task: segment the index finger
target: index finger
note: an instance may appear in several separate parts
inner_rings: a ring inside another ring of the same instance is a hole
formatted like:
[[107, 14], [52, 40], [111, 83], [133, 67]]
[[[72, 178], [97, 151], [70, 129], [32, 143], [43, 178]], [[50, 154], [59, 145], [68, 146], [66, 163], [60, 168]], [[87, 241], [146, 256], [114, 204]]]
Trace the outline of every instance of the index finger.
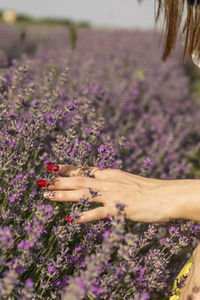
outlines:
[[99, 169], [96, 167], [85, 167], [83, 168], [72, 165], [64, 164], [66, 165], [49, 165], [45, 168], [48, 170], [53, 172], [54, 173], [63, 177], [72, 177], [81, 175], [82, 170], [86, 171], [90, 171], [91, 169], [91, 172], [89, 172], [90, 175], [94, 173], [94, 171], [96, 171]]

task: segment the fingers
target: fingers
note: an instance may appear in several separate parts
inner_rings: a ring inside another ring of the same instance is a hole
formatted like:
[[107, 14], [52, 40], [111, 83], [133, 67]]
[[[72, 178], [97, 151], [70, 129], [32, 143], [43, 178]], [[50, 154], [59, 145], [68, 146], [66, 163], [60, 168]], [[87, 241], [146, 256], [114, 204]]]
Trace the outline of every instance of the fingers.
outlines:
[[51, 181], [46, 184], [48, 184], [47, 189], [50, 190], [78, 190], [90, 188], [96, 190], [100, 190], [104, 191], [105, 189], [105, 184], [102, 180], [102, 182], [94, 178], [84, 177], [67, 177], [69, 178], [63, 177], [56, 177], [58, 178], [53, 178]]
[[53, 172], [54, 173], [63, 177], [70, 177], [79, 176], [84, 172], [82, 171], [87, 171], [87, 172], [91, 170], [92, 171], [88, 173], [91, 175], [95, 175], [93, 174], [100, 170], [96, 167], [88, 167], [82, 168], [71, 165], [70, 165], [64, 164], [66, 165], [49, 165], [45, 168], [48, 168], [46, 169]]
[[48, 191], [43, 194], [44, 197], [49, 199], [53, 201], [62, 202], [79, 202], [81, 197], [82, 198], [85, 194], [86, 198], [89, 198], [89, 202], [103, 203], [102, 198], [102, 194], [100, 193], [98, 193], [98, 197], [94, 197], [93, 199], [88, 189], [84, 189], [86, 190], [67, 191]]
[[[88, 202], [103, 203], [103, 201], [101, 197], [102, 195], [98, 192], [99, 197], [95, 197], [93, 198], [88, 190], [79, 190], [77, 191], [58, 191], [46, 192], [44, 193], [44, 197], [48, 198], [53, 201], [64, 202], [79, 202], [80, 200], [84, 195], [89, 198]], [[108, 217], [108, 208], [104, 206], [105, 207], [99, 207], [95, 209], [81, 213], [81, 217], [79, 221], [77, 222], [78, 224], [85, 223], [98, 220], [104, 219]]]
[[108, 216], [108, 212], [106, 207], [98, 207], [98, 208], [88, 211], [81, 213], [81, 219], [77, 222], [78, 224], [85, 223], [93, 221], [95, 221], [107, 218]]

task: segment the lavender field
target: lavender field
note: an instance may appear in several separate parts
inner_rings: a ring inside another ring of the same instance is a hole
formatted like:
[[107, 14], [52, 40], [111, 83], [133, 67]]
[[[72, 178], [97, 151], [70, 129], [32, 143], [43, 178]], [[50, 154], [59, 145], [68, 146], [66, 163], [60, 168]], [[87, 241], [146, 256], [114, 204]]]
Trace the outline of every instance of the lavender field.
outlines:
[[[191, 255], [199, 240], [200, 225], [192, 221], [180, 220], [159, 224], [136, 223], [124, 220], [123, 215], [85, 224], [76, 224], [81, 212], [100, 206], [82, 198], [79, 203], [53, 202], [44, 198], [42, 190], [36, 187], [35, 180], [43, 178], [48, 180], [55, 176], [46, 170], [46, 165], [50, 163], [93, 166], [119, 169], [131, 173], [152, 178], [165, 179], [192, 179], [200, 177], [199, 167], [200, 147], [200, 109], [189, 86], [190, 80], [185, 67], [181, 62], [182, 46], [178, 44], [174, 53], [166, 63], [161, 63], [162, 44], [158, 45], [160, 34], [152, 31], [79, 29], [77, 33], [76, 48], [72, 50], [69, 29], [62, 27], [28, 26], [24, 32], [19, 26], [9, 26], [1, 24], [0, 31], [0, 184], [0, 299], [60, 299], [65, 300], [88, 299], [132, 299], [136, 300], [151, 299], [168, 299], [172, 288], [173, 282], [179, 271]], [[71, 215], [76, 221], [65, 223], [65, 217]]]

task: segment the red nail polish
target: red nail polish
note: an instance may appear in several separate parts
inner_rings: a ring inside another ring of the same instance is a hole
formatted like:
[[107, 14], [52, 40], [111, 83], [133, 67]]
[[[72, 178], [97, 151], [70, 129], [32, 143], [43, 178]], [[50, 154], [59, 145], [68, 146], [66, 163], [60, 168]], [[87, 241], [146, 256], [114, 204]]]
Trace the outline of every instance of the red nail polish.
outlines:
[[[65, 218], [65, 221], [67, 222], [71, 221], [72, 223], [74, 220], [75, 219], [71, 218], [71, 216], [69, 216]], [[70, 221], [70, 219], [71, 219], [71, 220]]]
[[57, 165], [56, 165], [50, 164], [52, 165], [48, 165], [46, 168], [47, 170], [55, 172], [53, 171], [57, 172], [59, 170], [59, 166]]
[[37, 186], [40, 187], [45, 187], [47, 183], [46, 180], [37, 180], [36, 183]]

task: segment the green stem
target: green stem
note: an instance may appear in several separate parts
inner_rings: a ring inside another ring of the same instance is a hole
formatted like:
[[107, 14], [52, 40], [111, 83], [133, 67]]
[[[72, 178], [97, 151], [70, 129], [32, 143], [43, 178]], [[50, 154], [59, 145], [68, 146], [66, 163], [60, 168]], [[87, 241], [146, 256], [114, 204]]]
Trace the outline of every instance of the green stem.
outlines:
[[[5, 194], [4, 198], [1, 208], [6, 207], [8, 199], [7, 198]], [[4, 224], [5, 219], [3, 222]]]
[[51, 246], [47, 254], [47, 258], [48, 257], [51, 251], [55, 244], [56, 240], [56, 237], [51, 244]]
[[[56, 241], [56, 235], [51, 235], [47, 243], [47, 246], [46, 247], [50, 246], [50, 248], [47, 254], [48, 257], [48, 255], [51, 251]], [[41, 253], [41, 251], [42, 251], [42, 255], [46, 252], [46, 248], [45, 250], [41, 249], [43, 250], [40, 250], [40, 252], [36, 255], [38, 258]], [[58, 233], [57, 235], [61, 233], [63, 229], [63, 227]], [[51, 243], [51, 247], [50, 245]]]
[[3, 272], [4, 266], [5, 265], [1, 266], [0, 270], [0, 274], [1, 274], [2, 270]]
[[2, 170], [0, 174], [0, 177], [1, 179], [4, 171]]
[[112, 294], [112, 295], [116, 295], [116, 294], [121, 286], [122, 288], [123, 286], [123, 284], [121, 283], [119, 283], [116, 288], [116, 289]]
[[79, 172], [77, 176], [79, 176], [83, 168], [85, 167], [86, 163], [85, 161], [82, 167], [81, 165]]
[[124, 296], [125, 297], [129, 295], [132, 290], [132, 288], [130, 288], [126, 293]]
[[67, 268], [65, 267], [63, 267], [59, 273], [54, 279], [54, 282], [59, 278], [61, 273]]
[[[169, 246], [165, 246], [161, 252], [162, 255], [163, 251]], [[168, 242], [170, 242], [172, 239], [173, 235], [172, 235], [169, 240]]]
[[[166, 259], [166, 261], [170, 259], [170, 258], [173, 254], [172, 252]], [[151, 266], [148, 271], [148, 272], [151, 271], [154, 266], [155, 265], [151, 265]], [[165, 258], [168, 254], [169, 253], [166, 253], [163, 258]], [[179, 247], [177, 248], [180, 248], [180, 244], [176, 245]]]
[[6, 221], [5, 219], [1, 224], [2, 227]]
[[[154, 266], [155, 265], [151, 265], [147, 272], [149, 273], [152, 269]], [[166, 246], [162, 249], [161, 253], [162, 255], [163, 251], [169, 246]], [[172, 235], [169, 240], [168, 242], [170, 242], [173, 236], [174, 235]], [[164, 259], [165, 257], [167, 255], [164, 255]]]
[[[172, 252], [166, 260], [168, 260], [173, 254]], [[181, 246], [179, 243], [178, 245], [177, 245], [179, 249]], [[167, 255], [167, 254], [166, 253], [166, 255]]]
[[24, 277], [23, 275], [23, 280], [27, 279], [31, 273], [34, 269], [35, 267], [35, 265], [31, 265], [27, 272], [27, 273]]
[[[47, 287], [49, 282], [51, 278], [50, 275], [47, 281], [46, 285]], [[41, 293], [41, 297], [45, 291], [45, 288], [43, 288]]]

